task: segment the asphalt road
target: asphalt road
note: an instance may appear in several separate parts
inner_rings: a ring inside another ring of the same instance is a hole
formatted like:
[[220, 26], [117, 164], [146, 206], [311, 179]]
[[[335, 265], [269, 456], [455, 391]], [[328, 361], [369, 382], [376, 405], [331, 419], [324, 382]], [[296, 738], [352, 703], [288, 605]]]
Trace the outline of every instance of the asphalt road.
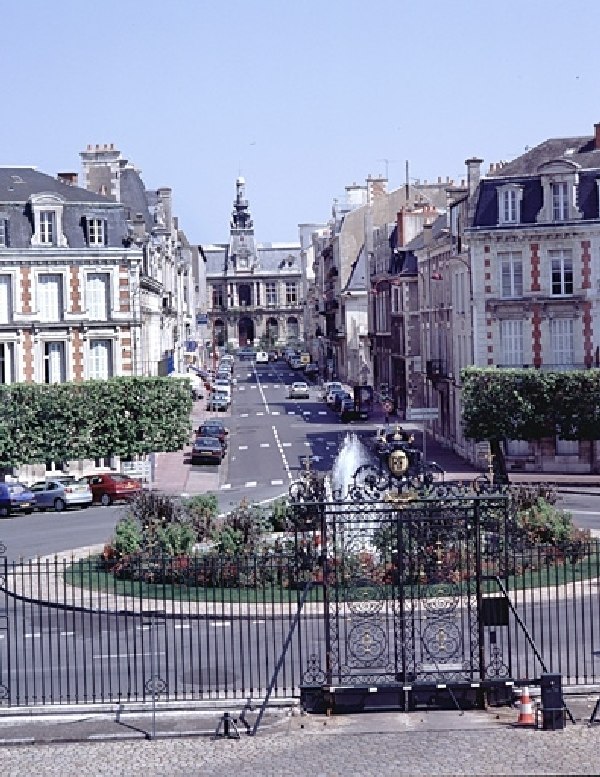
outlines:
[[[261, 365], [236, 360], [232, 412], [226, 420], [230, 427], [229, 454], [220, 468], [218, 497], [221, 511], [227, 511], [244, 499], [254, 503], [266, 502], [286, 494], [290, 484], [302, 471], [307, 453], [311, 456], [312, 466], [316, 471], [330, 472], [345, 435], [350, 431], [361, 433], [370, 430], [373, 425], [362, 423], [343, 425], [336, 414], [320, 400], [320, 387], [310, 384], [310, 400], [291, 400], [287, 398], [289, 385], [296, 380], [302, 380], [302, 375], [291, 370], [284, 361]], [[108, 541], [123, 510], [123, 505], [70, 510], [62, 513], [45, 512], [27, 516], [15, 516], [0, 522], [0, 539], [6, 546], [9, 560], [61, 552]], [[561, 490], [560, 507], [572, 513], [576, 525], [600, 532], [600, 488], [574, 489]]]

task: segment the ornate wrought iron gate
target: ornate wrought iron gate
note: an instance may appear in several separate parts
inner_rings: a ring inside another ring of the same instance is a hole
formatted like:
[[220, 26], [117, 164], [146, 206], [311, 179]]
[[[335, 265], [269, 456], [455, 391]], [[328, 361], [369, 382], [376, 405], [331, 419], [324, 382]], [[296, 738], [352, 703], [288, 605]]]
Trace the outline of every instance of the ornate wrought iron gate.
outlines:
[[[425, 496], [396, 494], [395, 499], [369, 501], [352, 493], [347, 501], [315, 503], [313, 514], [320, 511], [320, 532], [322, 575], [325, 609], [325, 652], [318, 667], [315, 655], [305, 677], [306, 684], [337, 688], [411, 688], [479, 685], [486, 676], [485, 663], [489, 661], [490, 638], [485, 629], [490, 620], [480, 617], [485, 596], [485, 571], [499, 572], [506, 546], [507, 498], [501, 495], [454, 494], [447, 490], [440, 489]], [[300, 505], [306, 516], [308, 504]]]

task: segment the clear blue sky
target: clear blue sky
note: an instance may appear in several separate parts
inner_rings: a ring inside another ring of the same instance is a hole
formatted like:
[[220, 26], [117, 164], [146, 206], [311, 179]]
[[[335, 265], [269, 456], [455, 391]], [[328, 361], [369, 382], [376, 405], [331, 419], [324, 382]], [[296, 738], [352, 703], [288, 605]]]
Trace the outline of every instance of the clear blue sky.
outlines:
[[32, 164], [47, 173], [80, 169], [79, 153], [89, 143], [114, 143], [141, 171], [147, 187], [171, 186], [182, 228], [193, 243], [226, 241], [237, 175], [244, 174], [258, 241], [297, 240], [297, 223], [327, 221], [333, 198], [343, 195], [345, 185], [385, 171], [387, 158], [391, 189], [404, 182], [404, 160], [409, 159], [411, 178], [464, 177], [464, 159], [475, 154], [489, 161], [509, 160], [548, 137], [592, 134], [594, 122], [600, 121], [598, 61], [599, 0], [457, 0], [445, 2], [434, 0], [126, 0], [33, 0], [2, 4], [0, 62], [3, 86], [0, 127], [0, 164]]

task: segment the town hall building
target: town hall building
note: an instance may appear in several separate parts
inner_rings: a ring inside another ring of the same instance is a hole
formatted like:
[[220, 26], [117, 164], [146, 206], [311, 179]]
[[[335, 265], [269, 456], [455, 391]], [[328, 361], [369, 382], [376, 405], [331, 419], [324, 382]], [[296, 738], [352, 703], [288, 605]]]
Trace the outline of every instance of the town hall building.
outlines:
[[241, 177], [236, 180], [236, 195], [233, 208], [229, 243], [199, 246], [206, 265], [208, 321], [214, 346], [278, 348], [290, 344], [298, 344], [303, 338], [302, 269], [300, 243], [255, 243], [254, 228], [245, 191], [245, 180]]

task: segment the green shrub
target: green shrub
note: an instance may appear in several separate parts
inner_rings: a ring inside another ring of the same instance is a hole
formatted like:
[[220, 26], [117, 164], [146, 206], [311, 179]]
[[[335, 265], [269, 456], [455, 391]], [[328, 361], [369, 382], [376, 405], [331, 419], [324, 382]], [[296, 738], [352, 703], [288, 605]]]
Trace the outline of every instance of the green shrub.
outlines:
[[215, 519], [218, 513], [218, 502], [216, 494], [208, 493], [187, 498], [182, 501], [182, 509], [189, 519], [196, 533], [197, 541], [201, 542], [210, 538], [214, 525]]
[[193, 527], [190, 523], [171, 523], [158, 529], [157, 534], [157, 539], [158, 545], [162, 553], [172, 557], [177, 556], [181, 556], [189, 554], [197, 540], [197, 534]]
[[125, 517], [117, 523], [112, 543], [117, 558], [130, 555], [136, 552], [141, 548], [142, 542], [142, 533], [138, 524], [132, 517]]

